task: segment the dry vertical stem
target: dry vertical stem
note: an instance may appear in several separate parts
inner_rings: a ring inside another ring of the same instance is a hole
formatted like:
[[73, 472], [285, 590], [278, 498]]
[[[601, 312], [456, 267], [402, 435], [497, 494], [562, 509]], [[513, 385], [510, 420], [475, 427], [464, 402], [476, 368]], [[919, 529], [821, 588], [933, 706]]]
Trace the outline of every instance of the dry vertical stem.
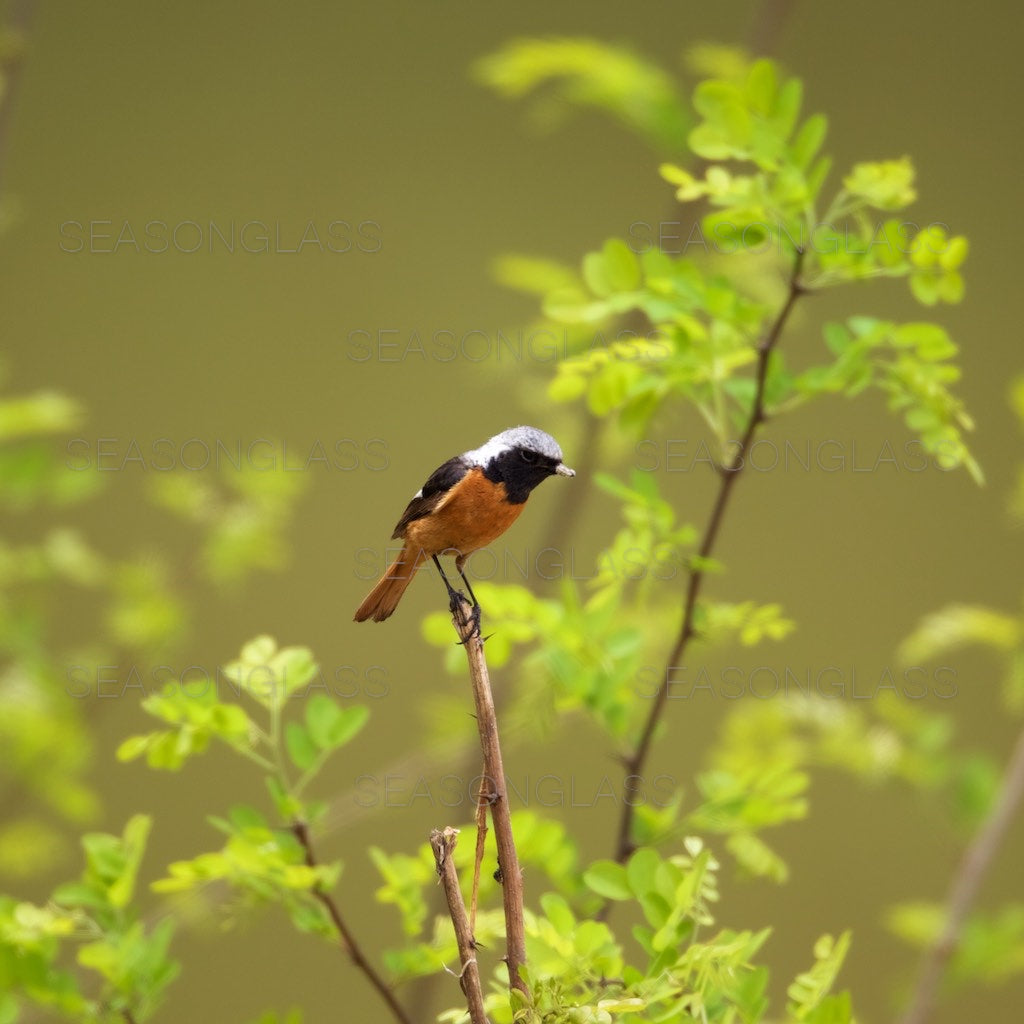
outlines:
[[470, 929], [475, 935], [475, 929], [480, 873], [484, 856], [485, 844], [487, 832], [487, 807], [491, 796], [485, 769], [482, 775], [477, 803], [476, 824], [477, 829], [470, 911]]
[[454, 860], [452, 855], [457, 842], [458, 830], [451, 827], [447, 827], [443, 830], [434, 829], [430, 835], [430, 842], [435, 858], [436, 869], [443, 887], [456, 937], [461, 967], [460, 984], [465, 995], [472, 1024], [487, 1024], [474, 939], [463, 901]]
[[510, 985], [528, 997], [528, 990], [518, 968], [526, 962], [522, 874], [517, 856], [505, 786], [505, 779], [497, 722], [482, 639], [469, 602], [459, 594], [451, 606], [453, 622], [466, 653], [472, 683], [478, 729], [484, 761], [484, 774], [488, 787], [492, 827], [495, 833], [506, 929], [506, 961]]
[[900, 1024], [923, 1024], [929, 1017], [937, 995], [947, 963], [959, 945], [963, 929], [983, 878], [1024, 798], [1024, 731], [1018, 737], [993, 808], [966, 851], [953, 881], [947, 903], [945, 927], [937, 942], [924, 956], [912, 999]]

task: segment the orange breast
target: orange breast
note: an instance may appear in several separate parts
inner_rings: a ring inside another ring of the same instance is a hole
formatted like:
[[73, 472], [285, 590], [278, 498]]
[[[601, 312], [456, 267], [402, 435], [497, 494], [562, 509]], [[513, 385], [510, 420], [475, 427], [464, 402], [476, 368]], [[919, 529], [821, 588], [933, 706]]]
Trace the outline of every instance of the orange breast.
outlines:
[[429, 556], [453, 549], [465, 556], [489, 544], [503, 533], [519, 516], [525, 503], [512, 504], [507, 501], [504, 484], [496, 484], [488, 480], [479, 467], [474, 467], [451, 490], [442, 502], [430, 515], [409, 524], [405, 537]]

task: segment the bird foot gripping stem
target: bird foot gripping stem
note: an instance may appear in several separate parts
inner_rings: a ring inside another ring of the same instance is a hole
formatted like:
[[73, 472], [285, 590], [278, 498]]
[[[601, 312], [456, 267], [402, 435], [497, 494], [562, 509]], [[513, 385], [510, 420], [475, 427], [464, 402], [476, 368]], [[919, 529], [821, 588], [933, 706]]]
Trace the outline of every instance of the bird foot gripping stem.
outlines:
[[452, 589], [449, 593], [449, 607], [456, 630], [460, 638], [458, 642], [463, 645], [474, 639], [481, 640], [481, 606], [477, 603], [471, 604], [469, 600], [459, 591]]

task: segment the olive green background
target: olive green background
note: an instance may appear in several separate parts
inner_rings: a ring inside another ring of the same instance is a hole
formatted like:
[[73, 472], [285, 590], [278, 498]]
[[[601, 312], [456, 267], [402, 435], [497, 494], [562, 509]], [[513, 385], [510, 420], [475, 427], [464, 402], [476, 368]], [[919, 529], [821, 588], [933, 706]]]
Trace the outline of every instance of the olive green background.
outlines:
[[[258, 575], [232, 596], [201, 599], [189, 648], [174, 664], [216, 667], [258, 631], [311, 646], [325, 666], [384, 667], [387, 696], [367, 696], [375, 715], [321, 785], [344, 804], [319, 853], [346, 861], [339, 900], [373, 952], [398, 933], [397, 914], [374, 903], [367, 844], [412, 851], [431, 828], [469, 815], [411, 793], [421, 771], [393, 766], [420, 742], [430, 695], [460, 688], [421, 640], [417, 622], [441, 600], [436, 580], [417, 582], [394, 621], [356, 626], [350, 616], [368, 586], [357, 552], [382, 548], [406, 500], [440, 461], [519, 421], [558, 433], [571, 465], [581, 433], [571, 412], [547, 407], [534, 367], [400, 355], [412, 334], [507, 330], [535, 315], [536, 303], [494, 284], [488, 265], [506, 250], [573, 260], [637, 222], [680, 218], [652, 153], [600, 114], [582, 114], [545, 135], [532, 130], [523, 105], [504, 102], [470, 81], [469, 64], [516, 35], [575, 34], [628, 43], [675, 69], [684, 49], [700, 41], [744, 42], [758, 4], [351, 4], [41, 4], [8, 146], [7, 189], [20, 203], [20, 218], [0, 243], [6, 355], [14, 392], [52, 386], [80, 398], [89, 411], [80, 437], [113, 439], [109, 489], [81, 512], [81, 526], [103, 551], [162, 550], [188, 571], [191, 533], [144, 501], [147, 470], [121, 458], [134, 441], [147, 459], [157, 438], [244, 446], [259, 438], [287, 438], [296, 464], [318, 444], [360, 454], [350, 471], [314, 465], [295, 518], [289, 571]], [[1024, 369], [1017, 316], [1020, 264], [1012, 255], [1018, 213], [1022, 26], [1015, 6], [869, 2], [853, 5], [795, 3], [778, 38], [777, 55], [805, 81], [805, 109], [829, 114], [834, 183], [853, 161], [912, 155], [921, 196], [909, 219], [943, 222], [972, 241], [965, 303], [936, 312], [962, 346], [962, 394], [979, 423], [973, 444], [989, 480], [982, 490], [961, 474], [874, 466], [878, 452], [911, 439], [878, 397], [825, 401], [770, 429], [777, 441], [841, 443], [846, 468], [757, 472], [741, 480], [718, 551], [730, 568], [709, 590], [724, 599], [779, 600], [800, 626], [783, 645], [722, 653], [708, 667], [839, 668], [867, 689], [895, 665], [893, 650], [923, 614], [952, 600], [1018, 607], [1022, 543], [1003, 510], [1020, 452], [1020, 433], [1006, 402], [1007, 383]], [[809, 962], [814, 937], [852, 925], [855, 941], [844, 975], [864, 1021], [892, 1019], [894, 986], [907, 979], [915, 957], [881, 928], [882, 909], [896, 900], [941, 898], [962, 845], [939, 808], [899, 786], [873, 788], [824, 772], [814, 780], [811, 819], [774, 836], [794, 875], [783, 888], [723, 876], [722, 925], [777, 928], [766, 954], [777, 971], [776, 1007], [784, 981]], [[295, 934], [273, 909], [224, 936], [211, 927], [182, 930], [178, 944], [185, 968], [159, 1020], [247, 1021], [267, 1007], [304, 1006], [309, 1021], [385, 1019], [360, 976], [325, 944]], [[217, 842], [203, 818], [239, 800], [262, 800], [261, 784], [243, 763], [212, 753], [171, 778], [113, 761], [119, 739], [146, 726], [135, 695], [95, 703], [104, 827], [117, 831], [133, 810], [157, 816], [147, 871]], [[507, 755], [509, 774], [529, 789], [546, 772], [562, 779], [564, 799], [540, 787], [592, 857], [609, 853], [616, 807], [593, 796], [604, 776], [620, 785], [613, 754], [578, 720]], [[236, 225], [260, 220], [281, 233], [274, 252], [233, 252], [71, 252], [61, 223], [127, 222], [141, 243], [146, 222]], [[996, 664], [971, 653], [954, 660], [957, 695], [928, 706], [955, 713], [961, 742], [1005, 756], [1016, 728], [1000, 711]], [[927, 319], [899, 281], [809, 298], [783, 342], [798, 360], [812, 358], [821, 321], [857, 313]], [[671, 738], [657, 747], [651, 766], [687, 786], [730, 701], [705, 694], [670, 704]], [[544, 485], [506, 541], [510, 552], [536, 552], [572, 480]], [[1024, 992], [1020, 983], [951, 1000], [935, 1020], [1011, 1020]], [[586, 568], [617, 524], [614, 503], [591, 492], [574, 545], [574, 565]], [[1016, 825], [981, 896], [988, 907], [1019, 896], [1024, 831]], [[286, 253], [312, 221], [325, 243], [333, 221], [367, 223], [367, 251]], [[713, 485], [711, 474], [692, 467], [660, 477], [684, 516], [703, 523]], [[354, 360], [356, 331], [391, 331], [395, 360]], [[697, 423], [684, 416], [659, 421], [657, 438], [698, 441]], [[356, 805], [349, 791], [358, 775], [372, 775], [373, 814]], [[67, 608], [67, 635], [81, 631], [86, 609]], [[432, 795], [452, 762], [423, 770]], [[457, 983], [448, 977], [436, 1007], [458, 1003]], [[635, 459], [620, 452], [605, 468], [625, 473]], [[399, 774], [385, 807], [383, 775]]]

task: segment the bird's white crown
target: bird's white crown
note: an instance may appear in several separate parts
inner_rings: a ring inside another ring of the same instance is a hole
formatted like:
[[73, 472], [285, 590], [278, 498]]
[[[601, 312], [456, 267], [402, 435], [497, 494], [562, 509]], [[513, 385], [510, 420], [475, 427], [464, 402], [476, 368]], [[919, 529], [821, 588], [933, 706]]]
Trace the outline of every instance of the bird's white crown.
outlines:
[[561, 449], [555, 439], [545, 432], [533, 427], [524, 425], [508, 429], [492, 437], [477, 449], [467, 452], [464, 456], [474, 465], [485, 466], [495, 457], [508, 450], [515, 448], [524, 448], [562, 463], [563, 455]]

